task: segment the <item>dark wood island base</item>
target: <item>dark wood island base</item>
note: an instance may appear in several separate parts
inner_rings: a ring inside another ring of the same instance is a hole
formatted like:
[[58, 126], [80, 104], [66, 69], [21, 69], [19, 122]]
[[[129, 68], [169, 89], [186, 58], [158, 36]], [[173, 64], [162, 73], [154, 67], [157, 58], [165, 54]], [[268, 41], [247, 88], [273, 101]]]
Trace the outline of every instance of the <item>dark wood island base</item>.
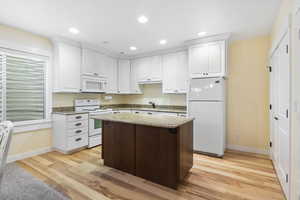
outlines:
[[175, 189], [188, 173], [193, 165], [193, 121], [190, 121], [175, 128], [164, 128], [118, 122], [108, 121], [103, 120], [102, 146], [103, 145], [102, 157], [104, 160], [104, 165], [114, 168], [168, 187]]

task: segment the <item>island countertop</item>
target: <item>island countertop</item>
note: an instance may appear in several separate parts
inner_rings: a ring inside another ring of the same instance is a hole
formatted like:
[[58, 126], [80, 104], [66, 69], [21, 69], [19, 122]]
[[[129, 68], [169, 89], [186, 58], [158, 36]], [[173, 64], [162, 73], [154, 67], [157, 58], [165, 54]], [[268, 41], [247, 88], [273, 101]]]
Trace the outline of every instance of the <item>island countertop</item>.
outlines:
[[131, 124], [135, 124], [149, 126], [165, 128], [176, 128], [182, 125], [194, 120], [194, 118], [190, 117], [178, 117], [174, 116], [156, 115], [146, 115], [142, 114], [122, 113], [119, 113], [115, 114], [107, 114], [95, 115], [91, 116], [91, 118], [106, 121], [119, 122]]

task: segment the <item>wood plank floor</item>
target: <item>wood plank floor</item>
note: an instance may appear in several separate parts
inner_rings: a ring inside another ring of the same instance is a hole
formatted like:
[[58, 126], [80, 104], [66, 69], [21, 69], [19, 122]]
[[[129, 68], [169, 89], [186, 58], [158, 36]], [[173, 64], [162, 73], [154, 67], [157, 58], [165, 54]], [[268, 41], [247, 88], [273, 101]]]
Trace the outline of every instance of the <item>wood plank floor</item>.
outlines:
[[132, 200], [192, 200], [278, 200], [282, 200], [284, 197], [273, 168], [271, 161], [264, 156], [253, 154], [243, 153], [231, 151], [227, 151], [223, 159], [194, 154], [194, 166], [184, 182], [180, 186], [178, 190], [174, 190], [161, 186], [131, 175], [103, 166], [103, 160], [100, 159], [101, 151], [100, 147], [95, 148], [81, 151], [72, 155], [64, 155], [57, 152], [53, 152], [19, 161], [17, 163], [38, 178], [71, 198], [75, 200], [104, 200], [109, 199]]

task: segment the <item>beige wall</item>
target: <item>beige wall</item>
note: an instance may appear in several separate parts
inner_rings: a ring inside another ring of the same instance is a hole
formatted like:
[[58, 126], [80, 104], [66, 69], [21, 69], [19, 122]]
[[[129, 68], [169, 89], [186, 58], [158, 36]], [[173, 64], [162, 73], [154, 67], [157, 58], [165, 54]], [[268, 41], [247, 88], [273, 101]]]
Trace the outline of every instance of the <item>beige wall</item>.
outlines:
[[160, 84], [152, 84], [148, 85], [144, 85], [143, 88], [143, 94], [139, 95], [125, 95], [123, 101], [124, 103], [131, 104], [148, 104], [149, 101], [153, 101], [158, 105], [171, 105], [186, 106], [186, 95], [168, 94], [162, 94], [162, 85]]
[[51, 52], [52, 50], [52, 46], [51, 42], [47, 38], [40, 36], [18, 29], [6, 26], [0, 24], [0, 45], [2, 44], [7, 45], [25, 48], [34, 51], [40, 51]]
[[267, 35], [246, 40], [232, 42], [229, 48], [229, 75], [228, 79], [227, 108], [227, 143], [230, 145], [236, 145], [263, 150], [267, 150], [269, 141], [268, 98], [269, 91], [268, 90], [268, 73], [266, 69], [270, 39]]
[[[50, 41], [46, 38], [17, 29], [6, 26], [0, 25], [0, 45], [7, 45], [19, 48], [24, 48], [30, 50], [35, 51], [52, 52], [52, 45]], [[43, 129], [41, 130], [14, 134], [12, 138], [12, 143], [9, 151], [9, 155], [13, 155], [28, 152], [34, 151], [40, 149], [51, 147], [51, 129]]]
[[52, 141], [51, 136], [52, 130], [50, 129], [42, 129], [40, 130], [27, 132], [19, 133], [13, 136], [12, 141], [10, 148], [9, 155], [15, 155], [42, 149], [48, 148], [52, 146]]

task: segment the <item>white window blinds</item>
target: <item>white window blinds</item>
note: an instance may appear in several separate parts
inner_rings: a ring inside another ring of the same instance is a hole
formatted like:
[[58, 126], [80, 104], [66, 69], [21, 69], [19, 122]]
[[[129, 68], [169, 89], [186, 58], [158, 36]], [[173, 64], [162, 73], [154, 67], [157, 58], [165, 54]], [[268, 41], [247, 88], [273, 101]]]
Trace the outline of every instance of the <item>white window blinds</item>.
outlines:
[[0, 66], [1, 68], [1, 97], [1, 119], [15, 122], [24, 121], [40, 120], [45, 118], [45, 65], [45, 61], [28, 58], [2, 54], [1, 57], [2, 62]]

